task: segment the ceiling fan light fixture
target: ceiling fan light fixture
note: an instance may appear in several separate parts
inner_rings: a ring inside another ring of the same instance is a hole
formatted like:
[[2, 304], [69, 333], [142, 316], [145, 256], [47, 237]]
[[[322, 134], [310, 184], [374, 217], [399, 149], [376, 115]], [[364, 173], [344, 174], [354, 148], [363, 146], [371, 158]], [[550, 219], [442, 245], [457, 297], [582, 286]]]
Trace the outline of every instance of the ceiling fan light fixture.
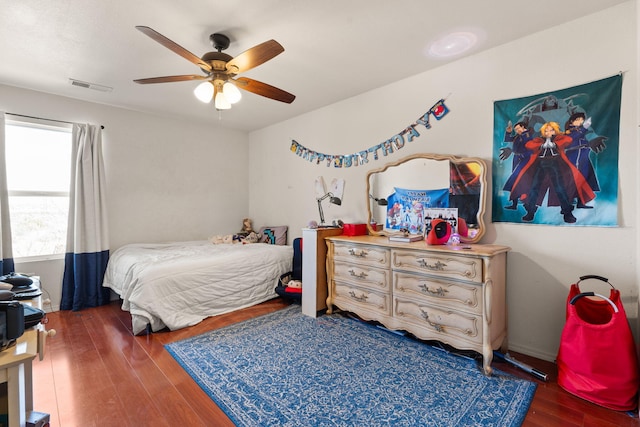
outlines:
[[206, 103], [210, 103], [213, 98], [214, 94], [214, 86], [210, 81], [206, 81], [199, 84], [194, 90], [194, 95], [202, 102]]
[[234, 104], [241, 100], [242, 95], [239, 89], [232, 82], [228, 81], [223, 84], [223, 93], [226, 98], [230, 104]]
[[226, 110], [231, 108], [231, 104], [228, 100], [224, 93], [222, 91], [218, 91], [218, 92], [215, 97], [215, 108], [218, 110]]
[[[167, 83], [199, 80], [204, 82], [195, 88], [194, 94], [201, 102], [210, 103], [213, 99], [218, 110], [231, 108], [231, 104], [240, 100], [241, 95], [237, 85], [241, 84], [242, 89], [267, 98], [282, 102], [289, 103], [294, 102], [295, 96], [283, 90], [261, 82], [245, 77], [234, 81], [236, 75], [252, 69], [272, 59], [283, 52], [285, 48], [273, 39], [254, 46], [234, 57], [222, 52], [229, 46], [230, 38], [220, 33], [213, 34], [210, 38], [216, 51], [205, 53], [201, 58], [149, 27], [136, 25], [136, 29], [168, 49], [200, 68], [206, 74], [189, 74], [135, 79], [134, 83], [145, 84]], [[223, 84], [229, 81], [234, 84], [223, 90]]]

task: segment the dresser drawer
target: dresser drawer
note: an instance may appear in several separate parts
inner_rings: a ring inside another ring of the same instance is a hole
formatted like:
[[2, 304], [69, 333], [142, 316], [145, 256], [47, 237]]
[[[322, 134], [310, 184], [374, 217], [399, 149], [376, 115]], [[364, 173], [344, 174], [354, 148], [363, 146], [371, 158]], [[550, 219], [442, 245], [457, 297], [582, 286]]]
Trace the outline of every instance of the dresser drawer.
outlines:
[[[435, 305], [425, 304], [401, 298], [394, 298], [394, 317], [401, 319], [406, 323], [408, 331], [413, 333], [420, 338], [427, 339], [435, 338], [444, 342], [464, 348], [464, 346], [460, 346], [460, 340], [473, 344], [483, 343], [481, 330], [482, 316], [449, 310]], [[410, 325], [417, 326], [413, 329]]]
[[347, 282], [375, 290], [387, 292], [390, 290], [390, 270], [379, 269], [368, 266], [338, 261], [334, 261], [334, 269], [333, 276], [336, 281]]
[[462, 310], [478, 314], [482, 314], [482, 289], [481, 285], [466, 284], [434, 279], [427, 276], [401, 272], [393, 272], [393, 294], [403, 298], [408, 298], [455, 309]]
[[390, 253], [388, 249], [379, 247], [336, 242], [334, 245], [334, 260], [339, 260], [382, 268], [388, 268], [390, 264], [389, 257]]
[[359, 314], [364, 310], [381, 314], [387, 316], [391, 315], [391, 297], [389, 293], [374, 291], [370, 289], [364, 288], [341, 282], [333, 282], [332, 303], [347, 311], [352, 311]]
[[482, 268], [482, 259], [477, 258], [448, 255], [445, 253], [436, 255], [425, 252], [394, 249], [391, 253], [392, 268], [396, 269], [421, 273], [426, 273], [443, 277], [462, 279], [478, 283], [482, 283], [483, 279]]

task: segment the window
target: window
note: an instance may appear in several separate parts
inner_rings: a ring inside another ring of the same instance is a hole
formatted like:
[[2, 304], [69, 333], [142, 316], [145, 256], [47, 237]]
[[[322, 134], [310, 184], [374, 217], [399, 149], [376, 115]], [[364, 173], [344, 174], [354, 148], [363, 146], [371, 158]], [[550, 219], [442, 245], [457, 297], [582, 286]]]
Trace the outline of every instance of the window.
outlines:
[[72, 138], [71, 126], [62, 124], [58, 125], [45, 124], [39, 121], [23, 121], [7, 120], [5, 126], [6, 163], [7, 179], [13, 250], [13, 258], [42, 257], [65, 254], [69, 201]]

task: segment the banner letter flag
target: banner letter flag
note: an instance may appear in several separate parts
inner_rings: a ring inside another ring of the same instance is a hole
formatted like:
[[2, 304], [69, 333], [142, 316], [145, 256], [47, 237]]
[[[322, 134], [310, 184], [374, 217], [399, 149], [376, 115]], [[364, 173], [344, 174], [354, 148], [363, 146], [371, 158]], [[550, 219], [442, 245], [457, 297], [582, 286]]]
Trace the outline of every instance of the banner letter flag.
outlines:
[[[334, 154], [336, 155], [322, 154], [314, 150], [309, 149], [303, 146], [296, 141], [292, 140], [290, 151], [310, 162], [316, 161], [319, 165], [322, 161], [327, 160], [327, 167], [332, 165], [337, 168], [346, 168], [354, 166], [362, 165], [369, 162], [369, 152], [375, 161], [380, 159], [379, 149], [382, 153], [382, 156], [385, 157], [403, 148], [407, 142], [411, 142], [421, 134], [414, 128], [418, 125], [421, 125], [428, 129], [432, 128], [429, 122], [430, 115], [433, 115], [437, 120], [441, 120], [450, 111], [444, 102], [444, 98], [435, 103], [431, 108], [412, 124], [408, 126], [401, 132], [382, 142], [363, 150], [357, 152], [357, 154], [346, 155]], [[404, 136], [407, 135], [406, 142]]]

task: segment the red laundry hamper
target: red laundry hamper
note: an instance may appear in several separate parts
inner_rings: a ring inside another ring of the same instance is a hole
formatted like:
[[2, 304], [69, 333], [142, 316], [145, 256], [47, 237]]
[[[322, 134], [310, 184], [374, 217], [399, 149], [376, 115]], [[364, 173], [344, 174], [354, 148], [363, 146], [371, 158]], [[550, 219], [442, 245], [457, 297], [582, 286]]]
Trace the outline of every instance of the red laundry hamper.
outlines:
[[[572, 285], [567, 299], [566, 314], [566, 322], [561, 335], [561, 341], [557, 358], [558, 374], [558, 385], [568, 392], [588, 401], [607, 408], [620, 411], [632, 410], [636, 408], [639, 383], [638, 359], [632, 334], [620, 296], [620, 292], [611, 285], [606, 278], [594, 275], [581, 276], [579, 281]], [[580, 292], [579, 283], [588, 279], [597, 279], [607, 283], [612, 287], [609, 297], [592, 292]]]

